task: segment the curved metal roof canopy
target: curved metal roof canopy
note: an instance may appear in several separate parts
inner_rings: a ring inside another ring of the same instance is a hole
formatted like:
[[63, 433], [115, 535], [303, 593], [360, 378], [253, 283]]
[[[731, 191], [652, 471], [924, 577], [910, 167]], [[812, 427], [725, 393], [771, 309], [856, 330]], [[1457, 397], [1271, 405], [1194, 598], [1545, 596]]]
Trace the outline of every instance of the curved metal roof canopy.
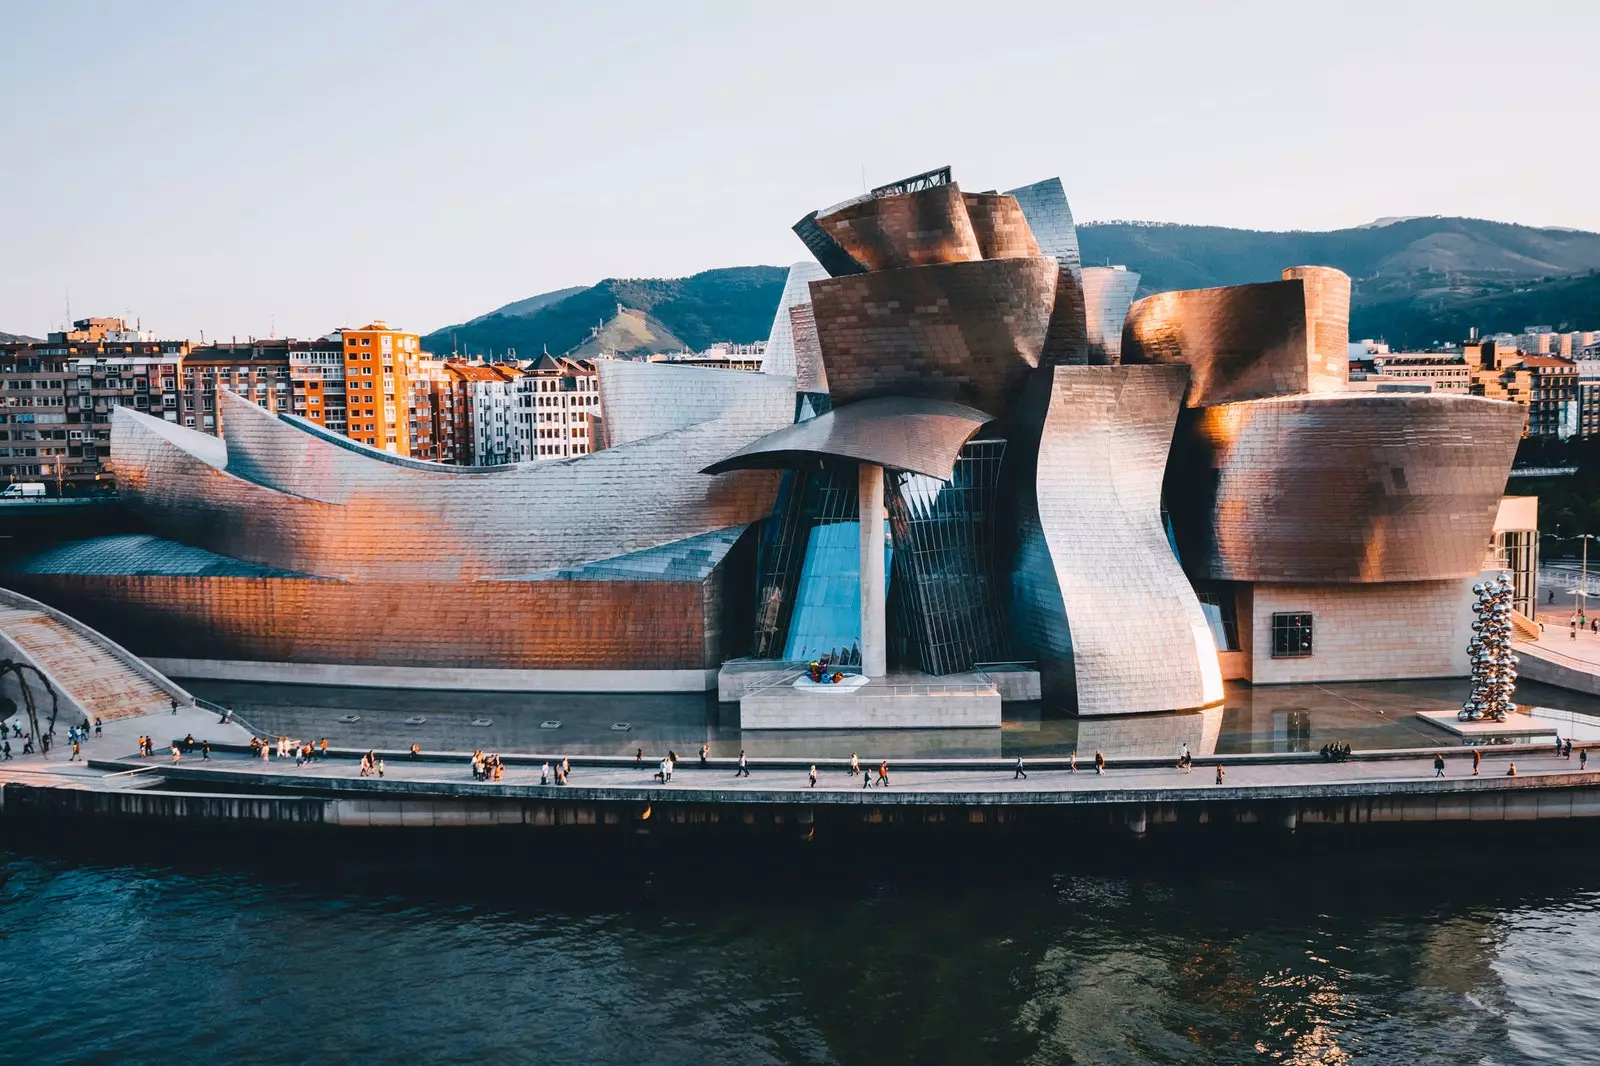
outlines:
[[906, 397], [879, 397], [848, 404], [829, 411], [820, 416], [773, 432], [701, 471], [709, 475], [744, 469], [783, 469], [807, 466], [826, 458], [853, 460], [949, 480], [962, 447], [992, 418], [978, 409], [947, 401]]

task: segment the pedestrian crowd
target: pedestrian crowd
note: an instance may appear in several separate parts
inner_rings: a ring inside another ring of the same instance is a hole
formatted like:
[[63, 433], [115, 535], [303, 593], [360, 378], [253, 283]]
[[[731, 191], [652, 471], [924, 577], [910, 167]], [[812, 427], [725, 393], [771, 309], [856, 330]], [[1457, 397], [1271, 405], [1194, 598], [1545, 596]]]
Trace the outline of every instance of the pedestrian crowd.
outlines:
[[472, 768], [474, 781], [491, 781], [498, 782], [503, 779], [505, 768], [504, 763], [500, 755], [487, 753], [480, 749], [474, 751], [472, 757]]

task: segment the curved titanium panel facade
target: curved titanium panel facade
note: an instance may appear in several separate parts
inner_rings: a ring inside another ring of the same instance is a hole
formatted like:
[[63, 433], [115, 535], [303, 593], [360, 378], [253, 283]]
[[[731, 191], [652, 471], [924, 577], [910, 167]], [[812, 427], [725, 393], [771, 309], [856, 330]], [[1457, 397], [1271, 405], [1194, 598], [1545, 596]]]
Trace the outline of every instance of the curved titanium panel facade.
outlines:
[[1017, 201], [1041, 254], [1055, 258], [1063, 267], [1076, 276], [1081, 270], [1080, 250], [1074, 222], [1062, 184], [1057, 176], [1026, 186], [1010, 190], [1006, 193]]
[[825, 458], [853, 460], [948, 480], [957, 458], [969, 439], [991, 418], [982, 412], [956, 403], [903, 397], [887, 397], [865, 400], [832, 409], [819, 416], [776, 431], [703, 470], [712, 475], [740, 469], [809, 469]]
[[978, 260], [984, 257], [959, 187], [951, 183], [913, 192], [854, 200], [817, 216], [816, 223], [854, 260], [870, 271]]
[[785, 424], [793, 418], [792, 399], [782, 400], [781, 380], [751, 375], [764, 402], [737, 403], [737, 414], [570, 460], [521, 464], [480, 474], [441, 466], [425, 472], [338, 445], [225, 392], [231, 463], [274, 482], [271, 487], [218, 470], [173, 444], [160, 421], [119, 407], [113, 424], [114, 466], [129, 502], [169, 535], [231, 557], [298, 572], [365, 579], [446, 581], [514, 577], [641, 550], [702, 533], [752, 522], [771, 512], [778, 475], [751, 471], [708, 480], [697, 472], [738, 445]]
[[596, 363], [608, 449], [721, 418], [757, 416], [763, 424], [781, 424], [786, 416], [793, 418], [795, 385], [792, 375], [674, 365], [666, 363], [604, 358]]
[[1042, 254], [1015, 197], [1008, 194], [986, 193], [964, 193], [963, 198], [983, 259], [1012, 258], [1035, 258]]
[[1327, 392], [1341, 390], [1348, 381], [1349, 318], [1351, 297], [1351, 278], [1345, 273], [1335, 268], [1319, 266], [1295, 266], [1282, 271], [1283, 280], [1300, 279], [1304, 286], [1310, 338], [1310, 361], [1309, 387], [1312, 392]]
[[1003, 418], [1028, 371], [1040, 364], [1061, 269], [1054, 259], [1042, 258], [969, 262], [880, 272], [815, 282], [811, 285], [818, 335], [830, 393], [836, 404], [888, 394], [957, 401]]
[[762, 369], [764, 373], [793, 376], [797, 374], [795, 344], [791, 322], [790, 310], [799, 305], [810, 303], [809, 282], [831, 276], [820, 264], [810, 260], [793, 263], [790, 267], [764, 350]]
[[[1348, 296], [1340, 303], [1337, 280], [1324, 268], [1296, 268], [1317, 271], [1314, 278], [1161, 293], [1139, 300], [1131, 306], [1123, 333], [1123, 363], [1187, 363], [1193, 370], [1187, 404], [1198, 406], [1289, 395], [1338, 391], [1346, 380], [1347, 355], [1334, 361], [1326, 353], [1340, 331], [1333, 319], [1348, 314]], [[1320, 337], [1322, 351], [1313, 350], [1313, 341]], [[1308, 299], [1309, 292], [1317, 295], [1315, 309]]]
[[1168, 543], [1160, 514], [1163, 471], [1188, 373], [1181, 367], [1054, 367], [1031, 493], [1023, 492], [1022, 538], [1013, 575], [1014, 632], [1037, 660], [1047, 699], [1075, 692], [1079, 715], [1120, 714], [1194, 708], [1222, 698], [1221, 673], [1204, 614]]
[[1186, 568], [1197, 577], [1235, 581], [1320, 584], [1331, 583], [1423, 581], [1470, 577], [1480, 570], [1520, 435], [1522, 409], [1515, 404], [1449, 394], [1347, 394], [1291, 397], [1217, 406], [1186, 413], [1166, 498]]
[[1119, 267], [1087, 267], [1082, 270], [1086, 325], [1086, 338], [1089, 364], [1116, 365], [1121, 363], [1122, 339], [1124, 325], [1141, 277], [1138, 273]]
[[1057, 269], [1057, 287], [1050, 317], [1042, 362], [1051, 365], [1088, 365], [1091, 361], [1087, 337], [1085, 299], [1080, 273], [1062, 266]]

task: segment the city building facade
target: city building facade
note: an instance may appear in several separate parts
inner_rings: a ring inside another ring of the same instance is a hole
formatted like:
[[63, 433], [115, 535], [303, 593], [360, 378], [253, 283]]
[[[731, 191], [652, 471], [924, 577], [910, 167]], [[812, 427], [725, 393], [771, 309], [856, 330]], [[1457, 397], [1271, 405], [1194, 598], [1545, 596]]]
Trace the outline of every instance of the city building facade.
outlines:
[[189, 349], [187, 341], [163, 340], [119, 318], [90, 318], [74, 321], [72, 329], [50, 333], [45, 341], [0, 343], [0, 391], [5, 406], [0, 411], [0, 477], [4, 482], [39, 481], [64, 494], [111, 488], [112, 479], [106, 464], [111, 444], [112, 412], [122, 406], [170, 419], [178, 417], [181, 362]]
[[1579, 369], [1575, 361], [1557, 356], [1525, 354], [1515, 348], [1501, 348], [1494, 339], [1466, 347], [1465, 357], [1472, 376], [1471, 394], [1478, 396], [1514, 402], [1524, 409], [1524, 436], [1565, 440], [1578, 435], [1581, 430]]

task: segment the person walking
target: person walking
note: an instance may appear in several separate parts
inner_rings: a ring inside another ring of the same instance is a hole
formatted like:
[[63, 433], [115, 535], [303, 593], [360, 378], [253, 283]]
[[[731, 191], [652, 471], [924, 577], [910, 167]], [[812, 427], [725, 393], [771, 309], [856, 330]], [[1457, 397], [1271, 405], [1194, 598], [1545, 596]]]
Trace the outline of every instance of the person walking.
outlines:
[[1069, 773], [1076, 773], [1076, 750], [1074, 747], [1069, 754]]
[[103, 737], [103, 720], [99, 717], [97, 717], [94, 722], [94, 734], [97, 739]]
[[203, 740], [201, 743], [201, 747], [202, 761], [209, 761], [211, 749], [208, 740]]
[[410, 757], [412, 761], [418, 761], [420, 758], [420, 746], [417, 742], [413, 742], [410, 747]]
[[321, 759], [325, 761], [328, 755], [328, 742], [326, 737], [320, 738], [320, 753]]
[[745, 751], [741, 749], [738, 761], [738, 767], [736, 771], [736, 779], [740, 777], [749, 777], [750, 773], [746, 756]]
[[376, 771], [377, 775], [380, 779], [384, 777], [385, 771], [385, 762], [381, 757], [376, 760]]
[[1442, 753], [1436, 753], [1433, 762], [1436, 778], [1445, 776], [1445, 761]]
[[1216, 767], [1215, 784], [1219, 785], [1223, 783], [1225, 776], [1223, 766], [1219, 763]]
[[663, 760], [663, 784], [669, 783], [673, 772], [675, 768], [675, 763], [670, 752]]
[[78, 760], [80, 752], [80, 746], [79, 742], [75, 741], [72, 744], [72, 751], [69, 757], [69, 762]]
[[180, 747], [176, 744], [171, 744], [171, 753], [172, 763], [177, 764], [180, 760], [181, 756]]
[[1475, 776], [1479, 775], [1482, 758], [1481, 750], [1474, 748], [1472, 756], [1472, 766], [1473, 764], [1472, 774]]
[[708, 768], [709, 746], [706, 742], [701, 744], [699, 754], [699, 766], [703, 770]]
[[11, 761], [13, 757], [9, 739], [0, 740], [0, 761]]
[[[1588, 759], [1588, 750], [1585, 749], [1580, 752], [1580, 771], [1585, 771]], [[9, 743], [6, 746], [6, 757], [10, 758], [9, 749]]]
[[178, 712], [178, 702], [175, 697], [170, 699], [171, 714], [175, 716]]
[[1015, 759], [1013, 780], [1022, 779], [1026, 779], [1027, 775], [1025, 771], [1022, 758], [1020, 756]]
[[878, 770], [877, 782], [876, 783], [878, 787], [889, 787], [890, 784], [888, 774], [889, 765], [886, 759], [880, 762]]
[[817, 769], [814, 763], [810, 768], [808, 778], [809, 776], [809, 787], [814, 788], [816, 787], [817, 779]]
[[1569, 736], [1566, 741], [1565, 746], [1564, 758], [1570, 761], [1573, 749], [1573, 739]]
[[636, 749], [635, 766], [636, 769], [642, 767], [643, 752], [641, 747]]
[[541, 767], [539, 784], [544, 785], [548, 785], [551, 772], [551, 764], [546, 760]]
[[850, 776], [854, 776], [861, 771], [857, 752], [852, 752], [848, 772]]
[[861, 775], [864, 789], [871, 787], [871, 772], [867, 770], [863, 770]]
[[1095, 755], [1094, 759], [1097, 775], [1104, 775], [1106, 762], [1103, 752], [1097, 749]]

